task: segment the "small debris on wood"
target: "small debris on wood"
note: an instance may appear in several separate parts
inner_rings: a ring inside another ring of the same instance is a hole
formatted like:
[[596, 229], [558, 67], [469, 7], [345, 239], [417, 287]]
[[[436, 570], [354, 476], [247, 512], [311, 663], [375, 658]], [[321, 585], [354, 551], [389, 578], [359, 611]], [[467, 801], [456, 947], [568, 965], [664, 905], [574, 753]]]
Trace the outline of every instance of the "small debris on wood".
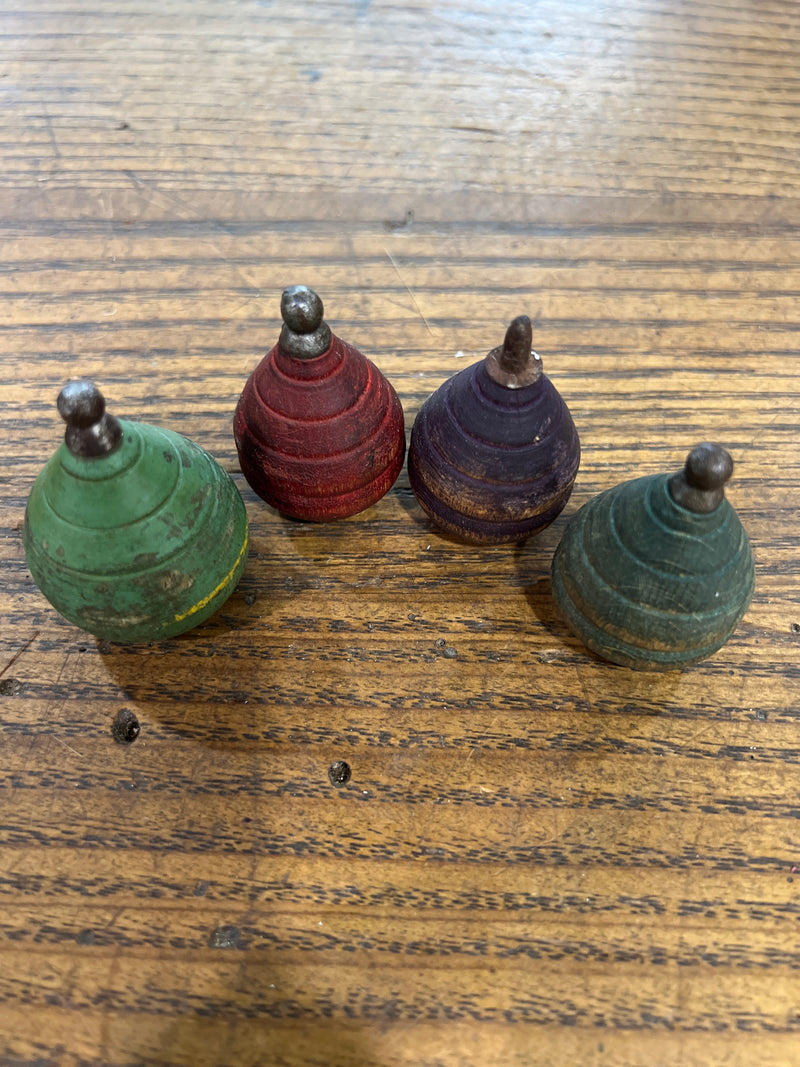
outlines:
[[345, 785], [349, 780], [351, 776], [351, 769], [348, 763], [343, 760], [336, 760], [329, 768], [328, 772], [331, 783], [335, 786], [339, 787]]
[[120, 744], [128, 744], [134, 742], [140, 734], [140, 724], [135, 714], [129, 708], [122, 708], [118, 712], [111, 729], [112, 735], [115, 741]]

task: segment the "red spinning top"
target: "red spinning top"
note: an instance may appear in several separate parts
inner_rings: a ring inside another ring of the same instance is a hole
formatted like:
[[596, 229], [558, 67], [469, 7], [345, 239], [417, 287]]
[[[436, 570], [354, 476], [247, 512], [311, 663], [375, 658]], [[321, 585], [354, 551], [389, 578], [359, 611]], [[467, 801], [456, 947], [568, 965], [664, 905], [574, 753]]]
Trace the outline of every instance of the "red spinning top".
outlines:
[[327, 521], [350, 516], [372, 505], [390, 489], [401, 469], [405, 452], [404, 417], [398, 395], [380, 371], [356, 349], [333, 334], [323, 319], [323, 303], [317, 294], [303, 285], [284, 290], [280, 306], [284, 323], [278, 343], [252, 372], [240, 397], [234, 418], [234, 434], [242, 471], [254, 492], [285, 515], [298, 519]]

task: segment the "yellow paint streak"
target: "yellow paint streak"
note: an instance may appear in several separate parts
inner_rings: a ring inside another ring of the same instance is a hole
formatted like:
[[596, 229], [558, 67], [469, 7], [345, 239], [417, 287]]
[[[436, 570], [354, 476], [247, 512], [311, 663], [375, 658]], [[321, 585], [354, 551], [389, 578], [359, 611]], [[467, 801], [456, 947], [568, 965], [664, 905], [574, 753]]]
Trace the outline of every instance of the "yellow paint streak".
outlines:
[[175, 621], [181, 621], [191, 615], [201, 610], [229, 584], [248, 548], [249, 535], [246, 533], [243, 545], [237, 558], [234, 564], [228, 573], [216, 587], [207, 595], [185, 612], [180, 614], [175, 614]]

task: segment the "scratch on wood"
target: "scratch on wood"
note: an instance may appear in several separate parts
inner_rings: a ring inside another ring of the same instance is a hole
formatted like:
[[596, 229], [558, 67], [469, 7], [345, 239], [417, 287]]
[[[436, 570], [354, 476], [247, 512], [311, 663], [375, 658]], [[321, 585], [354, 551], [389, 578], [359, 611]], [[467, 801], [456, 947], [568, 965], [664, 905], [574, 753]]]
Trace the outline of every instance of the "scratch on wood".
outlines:
[[580, 665], [575, 665], [575, 671], [577, 679], [583, 693], [586, 703], [588, 711], [593, 711], [592, 702], [585, 684], [582, 672], [582, 669]]
[[0, 678], [4, 675], [30, 646], [39, 635], [40, 631], [35, 631], [28, 641], [18, 650], [2, 670], [0, 670]]
[[83, 754], [62, 740], [54, 734], [51, 734], [52, 738], [69, 750], [78, 756], [83, 758]]
[[434, 336], [434, 332], [420, 307], [414, 294], [401, 275], [399, 268], [395, 259], [384, 245], [384, 250], [400, 280], [413, 302], [419, 314], [426, 326], [431, 336]]

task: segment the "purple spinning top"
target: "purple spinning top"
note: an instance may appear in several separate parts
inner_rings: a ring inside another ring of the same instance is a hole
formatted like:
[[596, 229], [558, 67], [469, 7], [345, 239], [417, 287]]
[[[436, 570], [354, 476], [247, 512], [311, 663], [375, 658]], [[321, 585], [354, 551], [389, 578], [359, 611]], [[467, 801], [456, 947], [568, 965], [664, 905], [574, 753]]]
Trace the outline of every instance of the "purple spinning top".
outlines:
[[532, 327], [528, 316], [519, 316], [510, 324], [503, 344], [478, 362], [448, 379], [421, 407], [412, 429], [408, 461], [409, 481], [420, 504], [437, 525], [463, 540], [481, 545], [522, 540], [546, 528], [560, 512], [568, 500], [579, 467], [580, 443], [571, 415], [561, 395], [542, 372], [541, 358], [531, 348]]

